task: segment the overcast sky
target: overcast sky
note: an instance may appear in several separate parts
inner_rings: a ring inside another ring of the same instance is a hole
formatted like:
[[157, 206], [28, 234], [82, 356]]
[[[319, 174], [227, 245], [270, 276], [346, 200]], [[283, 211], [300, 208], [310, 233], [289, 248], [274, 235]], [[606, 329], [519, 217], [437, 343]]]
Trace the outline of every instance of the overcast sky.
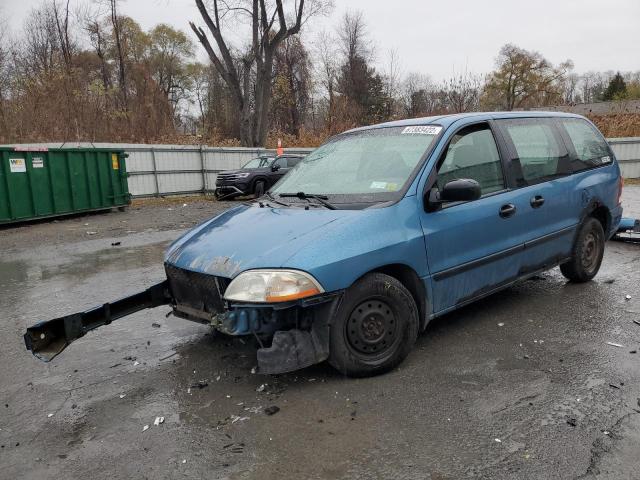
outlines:
[[[346, 10], [363, 10], [371, 38], [376, 48], [378, 64], [384, 64], [389, 49], [395, 49], [399, 52], [403, 72], [417, 71], [431, 75], [436, 81], [466, 69], [475, 73], [484, 73], [491, 70], [500, 47], [508, 41], [527, 49], [536, 49], [556, 64], [569, 58], [574, 61], [576, 72], [615, 70], [640, 70], [640, 0], [455, 0], [335, 0], [335, 9], [330, 16], [309, 26], [304, 35], [310, 41], [317, 29], [332, 29]], [[147, 29], [158, 23], [168, 23], [188, 32], [188, 20], [200, 20], [193, 0], [127, 0], [122, 3], [121, 12], [132, 17]], [[7, 18], [14, 34], [31, 8], [39, 4], [41, 0], [0, 0], [0, 15]], [[73, 4], [83, 0], [71, 0]]]

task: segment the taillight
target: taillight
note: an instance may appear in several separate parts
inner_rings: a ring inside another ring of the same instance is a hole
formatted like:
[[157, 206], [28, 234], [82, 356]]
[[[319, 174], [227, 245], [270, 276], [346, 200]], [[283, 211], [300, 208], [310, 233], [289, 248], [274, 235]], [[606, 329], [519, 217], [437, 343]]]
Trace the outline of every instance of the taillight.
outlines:
[[621, 176], [620, 175], [619, 182], [619, 186], [617, 200], [617, 205], [620, 206], [621, 204], [621, 200], [624, 184], [624, 178]]

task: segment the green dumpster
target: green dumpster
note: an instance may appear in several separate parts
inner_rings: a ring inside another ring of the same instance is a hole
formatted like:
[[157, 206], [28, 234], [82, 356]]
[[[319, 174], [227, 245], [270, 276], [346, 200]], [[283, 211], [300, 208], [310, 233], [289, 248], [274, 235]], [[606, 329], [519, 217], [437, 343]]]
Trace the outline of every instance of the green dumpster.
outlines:
[[131, 203], [127, 184], [126, 161], [126, 154], [121, 150], [93, 148], [89, 149], [0, 147], [0, 224], [63, 215], [72, 213], [105, 210], [115, 207], [123, 208]]

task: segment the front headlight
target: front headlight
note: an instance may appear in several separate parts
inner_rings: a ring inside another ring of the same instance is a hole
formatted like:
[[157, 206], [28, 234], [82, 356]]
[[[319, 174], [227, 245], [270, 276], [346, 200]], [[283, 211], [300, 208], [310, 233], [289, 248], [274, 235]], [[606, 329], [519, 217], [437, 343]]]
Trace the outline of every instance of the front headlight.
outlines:
[[310, 275], [302, 271], [290, 270], [249, 270], [238, 275], [229, 285], [224, 296], [226, 300], [257, 303], [270, 303], [291, 301], [324, 293], [322, 286]]
[[238, 178], [245, 178], [249, 176], [251, 174], [249, 173], [237, 173], [236, 176]]

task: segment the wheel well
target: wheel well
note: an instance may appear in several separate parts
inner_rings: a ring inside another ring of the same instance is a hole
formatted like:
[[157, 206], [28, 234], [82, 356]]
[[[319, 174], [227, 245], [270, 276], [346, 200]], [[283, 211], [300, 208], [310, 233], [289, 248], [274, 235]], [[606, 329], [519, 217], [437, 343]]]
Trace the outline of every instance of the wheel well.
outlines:
[[426, 328], [427, 320], [427, 297], [424, 285], [414, 270], [406, 265], [400, 264], [391, 264], [376, 269], [371, 272], [376, 272], [385, 274], [390, 276], [401, 282], [411, 294], [418, 308], [420, 323], [420, 332]]
[[589, 216], [594, 218], [600, 222], [604, 231], [606, 235], [609, 230], [610, 222], [610, 214], [608, 208], [602, 205], [598, 205], [589, 215]]

